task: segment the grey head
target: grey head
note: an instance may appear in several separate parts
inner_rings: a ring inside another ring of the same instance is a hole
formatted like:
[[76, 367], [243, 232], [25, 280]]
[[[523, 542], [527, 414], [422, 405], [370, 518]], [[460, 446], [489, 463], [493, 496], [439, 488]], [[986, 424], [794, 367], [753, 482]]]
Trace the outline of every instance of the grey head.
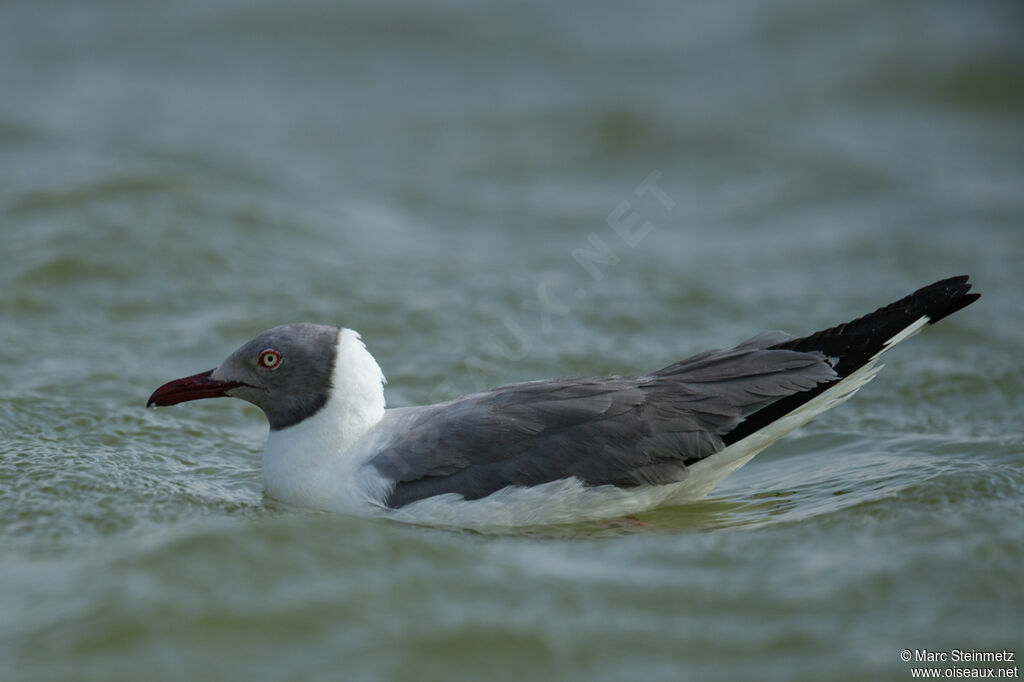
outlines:
[[329, 399], [339, 333], [338, 327], [305, 323], [296, 323], [273, 328], [260, 334], [236, 350], [214, 370], [169, 382], [156, 390], [149, 399], [147, 406], [165, 406], [196, 399], [225, 396], [239, 398], [255, 405], [264, 412], [272, 430], [284, 429], [299, 423], [320, 411]]

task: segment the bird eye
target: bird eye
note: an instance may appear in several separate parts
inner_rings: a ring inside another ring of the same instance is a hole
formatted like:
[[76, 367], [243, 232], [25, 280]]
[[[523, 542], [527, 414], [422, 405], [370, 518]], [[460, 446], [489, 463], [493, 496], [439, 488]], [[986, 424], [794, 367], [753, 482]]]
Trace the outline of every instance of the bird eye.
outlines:
[[275, 369], [281, 364], [281, 354], [274, 350], [264, 350], [259, 357], [259, 365], [264, 368], [269, 369]]

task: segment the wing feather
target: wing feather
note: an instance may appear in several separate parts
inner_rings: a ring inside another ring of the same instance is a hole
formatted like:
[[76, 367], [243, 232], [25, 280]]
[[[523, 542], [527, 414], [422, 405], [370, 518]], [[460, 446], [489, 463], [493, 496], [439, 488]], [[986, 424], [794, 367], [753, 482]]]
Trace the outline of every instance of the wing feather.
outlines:
[[387, 502], [393, 508], [439, 494], [453, 493], [476, 500], [508, 486], [531, 486], [574, 476], [587, 485], [613, 485], [624, 487], [667, 484], [685, 479], [687, 466], [724, 448], [723, 437], [748, 415], [781, 398], [837, 379], [824, 354], [766, 348], [790, 337], [770, 331], [732, 349], [702, 353], [648, 375], [636, 377], [572, 378], [514, 384], [420, 409], [404, 430], [371, 463], [384, 476], [396, 482]]

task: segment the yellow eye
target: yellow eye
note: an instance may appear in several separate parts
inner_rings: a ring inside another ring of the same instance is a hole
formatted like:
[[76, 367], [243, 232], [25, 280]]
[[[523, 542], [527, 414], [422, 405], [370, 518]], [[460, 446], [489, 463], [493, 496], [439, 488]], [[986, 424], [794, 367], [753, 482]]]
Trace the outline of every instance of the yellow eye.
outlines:
[[269, 369], [275, 369], [281, 364], [281, 354], [274, 350], [264, 350], [259, 357], [259, 365], [264, 368]]

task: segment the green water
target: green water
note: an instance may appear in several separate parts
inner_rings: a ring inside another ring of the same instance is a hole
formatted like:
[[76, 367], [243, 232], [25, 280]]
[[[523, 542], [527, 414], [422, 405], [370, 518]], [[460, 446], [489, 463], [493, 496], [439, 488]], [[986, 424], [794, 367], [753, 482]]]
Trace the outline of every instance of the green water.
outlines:
[[[0, 680], [910, 680], [902, 649], [1024, 651], [1024, 365], [1024, 275], [1024, 15], [1018, 2], [742, 1], [696, 4], [393, 2], [23, 2], [0, 6]], [[565, 375], [644, 372], [703, 349], [733, 344], [767, 328], [804, 333], [857, 316], [938, 278], [969, 272], [984, 298], [893, 352], [884, 373], [851, 401], [758, 456], [704, 502], [617, 522], [485, 536], [310, 513], [263, 498], [258, 462], [266, 427], [257, 411], [236, 401], [212, 401], [147, 412], [145, 398], [161, 382], [214, 367], [238, 345], [266, 327], [297, 320], [358, 328], [387, 375], [390, 405], [426, 403], [510, 381]]]

